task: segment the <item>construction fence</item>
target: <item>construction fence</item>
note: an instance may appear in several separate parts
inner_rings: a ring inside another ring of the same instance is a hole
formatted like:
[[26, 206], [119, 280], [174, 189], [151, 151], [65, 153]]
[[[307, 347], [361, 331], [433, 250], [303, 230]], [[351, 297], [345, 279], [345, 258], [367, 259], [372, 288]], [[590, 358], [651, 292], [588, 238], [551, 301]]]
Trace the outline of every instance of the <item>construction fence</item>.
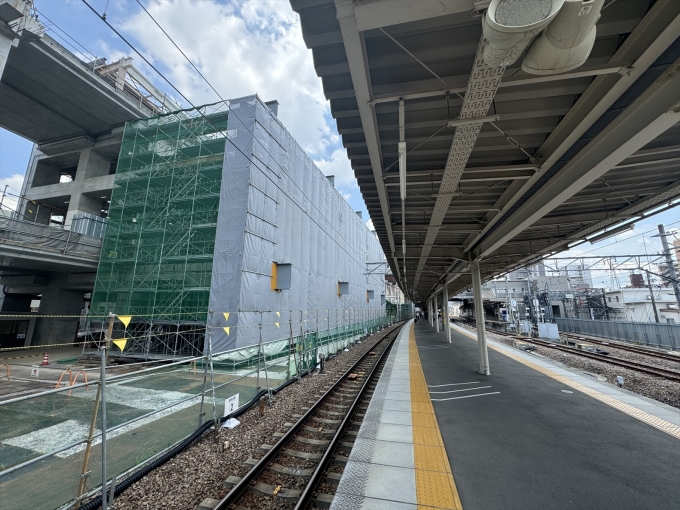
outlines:
[[[75, 369], [65, 375], [65, 385], [39, 394], [24, 395], [0, 402], [0, 491], [3, 508], [29, 508], [48, 510], [73, 507], [100, 492], [104, 472], [108, 484], [114, 476], [119, 482], [135, 471], [159, 458], [206, 424], [229, 414], [232, 407], [240, 408], [262, 395], [315, 368], [321, 353], [327, 357], [396, 322], [407, 319], [395, 314], [375, 316], [369, 320], [335, 328], [313, 331], [285, 339], [218, 353], [186, 358], [134, 365], [106, 366], [106, 370], [87, 368], [74, 375]], [[116, 356], [119, 343], [114, 337], [109, 359]], [[106, 449], [102, 449], [102, 428], [105, 432]], [[207, 328], [208, 346], [212, 332]], [[135, 371], [124, 373], [131, 366], [135, 366]], [[92, 445], [88, 453], [88, 437]]]
[[560, 331], [589, 335], [610, 339], [676, 350], [680, 349], [680, 325], [674, 324], [605, 321], [587, 320], [568, 318], [554, 318]]

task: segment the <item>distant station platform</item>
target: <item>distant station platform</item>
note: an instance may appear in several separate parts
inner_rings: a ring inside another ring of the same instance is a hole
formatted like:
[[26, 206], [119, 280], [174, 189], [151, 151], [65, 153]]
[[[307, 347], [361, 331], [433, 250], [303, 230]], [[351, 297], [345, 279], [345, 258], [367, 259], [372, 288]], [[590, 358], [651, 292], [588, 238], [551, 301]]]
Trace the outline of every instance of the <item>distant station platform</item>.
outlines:
[[409, 324], [399, 336], [372, 399], [331, 508], [393, 509], [448, 508], [471, 510], [568, 508], [589, 509], [620, 509], [677, 508], [680, 495], [677, 474], [680, 470], [680, 410], [599, 381], [587, 374], [488, 339], [490, 376], [477, 373], [479, 349], [474, 333], [452, 326], [450, 344], [444, 332], [437, 333], [425, 320]]

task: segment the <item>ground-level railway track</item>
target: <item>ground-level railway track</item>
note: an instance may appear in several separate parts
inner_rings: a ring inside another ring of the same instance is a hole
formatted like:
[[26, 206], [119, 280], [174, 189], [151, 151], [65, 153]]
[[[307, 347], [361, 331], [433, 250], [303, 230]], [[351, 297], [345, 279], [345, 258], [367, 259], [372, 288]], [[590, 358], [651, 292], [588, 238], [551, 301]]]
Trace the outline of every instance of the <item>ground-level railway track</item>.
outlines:
[[528, 342], [544, 347], [595, 360], [601, 362], [621, 367], [674, 381], [680, 381], [680, 371], [670, 370], [645, 364], [606, 355], [599, 354], [570, 347], [534, 338], [529, 338], [514, 334], [490, 329], [487, 331], [521, 341]]
[[671, 354], [650, 348], [642, 347], [631, 345], [627, 345], [620, 342], [609, 341], [588, 336], [570, 333], [561, 332], [561, 335], [576, 341], [592, 343], [592, 344], [606, 346], [652, 357], [675, 362], [680, 363], [680, 355]]
[[347, 461], [347, 456], [339, 454], [351, 450], [357, 431], [362, 418], [392, 345], [401, 328], [401, 324], [386, 330], [382, 338], [348, 370], [317, 400], [313, 402], [303, 415], [297, 415], [297, 423], [287, 423], [288, 432], [275, 434], [280, 439], [273, 445], [262, 445], [261, 449], [266, 451], [260, 460], [250, 459], [245, 463], [252, 467], [243, 477], [231, 476], [224, 483], [232, 489], [213, 509], [217, 510], [241, 510], [268, 507], [274, 498], [279, 501], [275, 508], [288, 508], [303, 509], [317, 507], [328, 507], [332, 500], [332, 490], [319, 491], [319, 486], [330, 487], [337, 485], [341, 476], [339, 472]]

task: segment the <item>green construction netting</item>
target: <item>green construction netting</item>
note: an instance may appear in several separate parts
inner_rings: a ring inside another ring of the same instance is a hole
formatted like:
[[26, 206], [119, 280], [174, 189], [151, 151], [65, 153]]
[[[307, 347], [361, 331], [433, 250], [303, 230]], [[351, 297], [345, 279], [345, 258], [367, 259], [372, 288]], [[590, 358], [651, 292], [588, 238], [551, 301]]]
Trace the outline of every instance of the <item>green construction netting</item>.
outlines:
[[205, 321], [207, 314], [228, 115], [228, 107], [224, 102], [126, 123], [114, 182], [108, 219], [92, 301], [91, 315], [103, 315], [110, 312], [120, 315], [151, 317], [157, 321]]

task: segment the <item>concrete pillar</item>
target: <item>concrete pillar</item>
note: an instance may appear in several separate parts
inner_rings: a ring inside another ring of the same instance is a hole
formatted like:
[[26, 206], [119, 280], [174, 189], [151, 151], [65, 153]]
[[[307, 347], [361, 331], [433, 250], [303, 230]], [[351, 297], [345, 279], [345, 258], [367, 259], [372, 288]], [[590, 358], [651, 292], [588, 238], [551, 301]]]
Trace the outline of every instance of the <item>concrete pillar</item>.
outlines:
[[[51, 273], [49, 284], [42, 288], [41, 303], [38, 311], [39, 315], [79, 316], [83, 307], [84, 290], [69, 290], [68, 274], [56, 273]], [[38, 318], [36, 323], [33, 340], [33, 345], [57, 344], [75, 342], [79, 319], [75, 317], [62, 317], [60, 318]]]
[[439, 313], [438, 299], [438, 295], [439, 294], [435, 293], [434, 298], [434, 315], [436, 326], [436, 333], [440, 332], [440, 325], [439, 316], [438, 311]]
[[488, 352], [487, 347], [485, 333], [485, 323], [482, 292], [481, 283], [481, 279], [479, 267], [479, 262], [476, 261], [469, 264], [473, 283], [474, 303], [474, 310], [477, 327], [477, 331], [479, 350], [479, 373], [485, 375], [490, 375], [489, 368]]
[[109, 175], [111, 165], [111, 161], [90, 148], [81, 151], [74, 181], [70, 186], [71, 194], [70, 201], [65, 221], [66, 226], [71, 226], [72, 218], [75, 214], [86, 213], [100, 216], [103, 202], [103, 199], [99, 196], [90, 196], [82, 194], [82, 190], [85, 185], [87, 179]]
[[450, 314], [449, 305], [449, 298], [447, 285], [445, 282], [444, 287], [443, 296], [444, 302], [443, 325], [445, 329], [448, 343], [451, 343], [451, 331], [449, 319], [449, 312]]
[[431, 327], [435, 327], [434, 326], [432, 319], [432, 307], [431, 303], [432, 299], [430, 296], [427, 301], [428, 320], [430, 324]]
[[[0, 79], [2, 76], [12, 43], [14, 39], [4, 34], [0, 30]], [[0, 23], [4, 24], [2, 20]]]
[[431, 296], [429, 301], [430, 305], [430, 315], [429, 313], [430, 319], [430, 324], [433, 329], [435, 327], [434, 308], [434, 298], [435, 297]]

